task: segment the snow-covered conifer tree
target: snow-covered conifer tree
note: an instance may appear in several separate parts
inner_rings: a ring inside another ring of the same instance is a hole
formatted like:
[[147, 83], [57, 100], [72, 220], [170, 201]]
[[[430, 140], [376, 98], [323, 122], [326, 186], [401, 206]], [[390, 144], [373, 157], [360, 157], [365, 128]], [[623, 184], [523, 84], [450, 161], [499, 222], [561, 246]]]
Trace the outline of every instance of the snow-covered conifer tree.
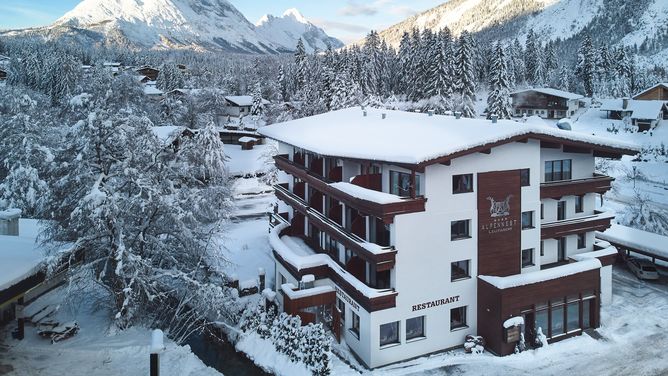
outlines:
[[497, 42], [492, 58], [492, 64], [490, 74], [490, 83], [489, 88], [490, 90], [487, 102], [487, 119], [496, 114], [500, 119], [510, 119], [512, 115], [512, 107], [510, 102], [509, 81], [507, 73], [506, 60], [504, 49], [500, 42]]
[[458, 97], [458, 102], [457, 109], [462, 112], [462, 116], [471, 118], [476, 116], [474, 107], [475, 97], [475, 86], [474, 69], [472, 60], [471, 39], [469, 33], [464, 31], [459, 39], [456, 60], [455, 72], [456, 78], [456, 86]]

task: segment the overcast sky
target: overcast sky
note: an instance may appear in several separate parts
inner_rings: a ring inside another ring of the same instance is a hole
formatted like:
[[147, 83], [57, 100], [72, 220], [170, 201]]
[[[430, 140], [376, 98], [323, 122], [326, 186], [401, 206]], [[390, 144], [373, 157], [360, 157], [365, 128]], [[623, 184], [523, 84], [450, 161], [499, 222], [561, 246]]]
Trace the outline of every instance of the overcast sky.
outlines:
[[[325, 30], [330, 35], [336, 37], [345, 42], [351, 42], [362, 37], [372, 29], [381, 30], [414, 14], [431, 8], [446, 1], [444, 0], [287, 0], [228, 0], [238, 8], [250, 22], [255, 23], [263, 14], [281, 15], [286, 9], [297, 8], [308, 19]], [[81, 0], [0, 0], [0, 29], [12, 29], [48, 25], [78, 4]]]

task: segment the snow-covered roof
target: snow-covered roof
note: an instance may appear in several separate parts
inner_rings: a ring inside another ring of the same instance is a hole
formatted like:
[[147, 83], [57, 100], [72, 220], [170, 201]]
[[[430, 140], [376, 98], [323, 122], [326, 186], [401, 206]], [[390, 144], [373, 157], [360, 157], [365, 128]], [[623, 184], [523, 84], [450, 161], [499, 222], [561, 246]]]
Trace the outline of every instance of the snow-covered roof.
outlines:
[[[626, 152], [639, 150], [635, 144], [571, 131], [567, 131], [532, 123], [524, 123], [508, 120], [498, 120], [495, 125], [489, 120], [477, 118], [470, 119], [439, 115], [430, 116], [416, 113], [368, 108], [366, 117], [358, 106], [259, 128], [259, 133], [265, 136], [320, 155], [410, 164], [428, 163], [438, 158], [448, 157], [457, 153], [464, 153], [477, 147], [483, 147], [525, 136], [530, 137], [538, 137], [542, 136], [607, 148], [619, 149]], [[381, 117], [382, 112], [387, 115], [385, 119]]]
[[556, 279], [580, 273], [587, 271], [601, 268], [602, 265], [598, 259], [592, 258], [547, 269], [503, 277], [480, 275], [480, 279], [500, 289], [506, 289], [528, 285]]
[[635, 249], [666, 258], [668, 258], [668, 236], [661, 235], [637, 229], [617, 224], [613, 224], [610, 228], [603, 232], [596, 232], [596, 238]]
[[38, 221], [33, 219], [19, 219], [19, 236], [0, 235], [0, 290], [3, 290], [21, 281], [36, 272], [40, 267], [44, 257], [42, 249], [37, 242], [38, 234], [41, 228]]
[[0, 211], [0, 220], [10, 220], [20, 218], [22, 212], [20, 209], [14, 208], [4, 210]]
[[552, 88], [532, 88], [530, 89], [525, 89], [512, 92], [511, 95], [516, 94], [533, 91], [548, 95], [554, 96], [571, 100], [580, 99], [584, 97], [578, 94]]
[[258, 140], [257, 138], [246, 136], [244, 136], [239, 138], [239, 142], [243, 143], [252, 142], [257, 142]]
[[658, 87], [663, 87], [667, 89], [668, 89], [668, 82], [661, 82], [663, 83], [658, 83], [637, 93], [634, 96], [633, 94], [633, 98], [635, 98], [645, 93]]
[[[236, 105], [237, 106], [252, 106], [253, 102], [253, 97], [251, 96], [225, 96], [225, 99], [232, 104]], [[270, 102], [264, 99], [262, 99], [262, 103], [265, 104], [269, 104]]]
[[155, 85], [151, 85], [147, 83], [143, 88], [145, 96], [146, 95], [160, 95], [164, 94], [162, 90], [158, 89]]
[[282, 292], [286, 295], [292, 300], [310, 296], [318, 295], [326, 293], [335, 291], [333, 287], [328, 285], [318, 286], [312, 288], [299, 290], [295, 290], [297, 287], [290, 283], [285, 284], [281, 285]]
[[155, 126], [151, 128], [152, 132], [156, 135], [161, 142], [166, 143], [171, 142], [175, 138], [179, 136], [183, 131], [188, 128], [181, 126]]
[[629, 99], [626, 109], [623, 105], [623, 99], [606, 99], [601, 101], [600, 111], [612, 111], [629, 112], [633, 113], [629, 116], [633, 119], [657, 119], [659, 116], [666, 101], [656, 100], [637, 100]]

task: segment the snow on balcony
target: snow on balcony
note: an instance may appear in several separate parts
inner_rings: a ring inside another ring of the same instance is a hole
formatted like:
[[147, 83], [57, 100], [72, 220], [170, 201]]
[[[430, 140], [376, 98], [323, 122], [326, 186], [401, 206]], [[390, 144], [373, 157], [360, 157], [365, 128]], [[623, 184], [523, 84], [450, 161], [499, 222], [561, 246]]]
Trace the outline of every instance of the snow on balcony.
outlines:
[[503, 277], [480, 275], [480, 279], [500, 289], [506, 289], [528, 285], [556, 279], [596, 269], [600, 269], [602, 266], [601, 262], [595, 258], [590, 258], [585, 260], [551, 268], [532, 272]]
[[279, 237], [280, 232], [290, 226], [284, 223], [275, 227], [270, 231], [269, 240], [272, 247], [285, 261], [289, 263], [299, 271], [300, 270], [321, 266], [328, 266], [330, 270], [338, 275], [366, 297], [371, 298], [375, 298], [388, 295], [392, 295], [394, 292], [388, 289], [384, 290], [375, 289], [366, 285], [344, 269], [327, 255], [316, 253], [300, 239], [295, 237], [285, 236]]
[[568, 256], [572, 259], [576, 261], [583, 261], [589, 259], [594, 259], [607, 256], [615, 255], [619, 252], [617, 250], [614, 246], [610, 246], [600, 250], [582, 253], [571, 256]]
[[313, 296], [335, 291], [333, 287], [328, 285], [314, 287], [306, 289], [298, 290], [294, 284], [290, 283], [285, 284], [281, 285], [281, 291], [291, 300], [295, 300], [306, 297]]
[[399, 196], [366, 188], [354, 184], [343, 182], [339, 182], [330, 184], [328, 185], [354, 197], [379, 204], [386, 204], [403, 202], [404, 200]]

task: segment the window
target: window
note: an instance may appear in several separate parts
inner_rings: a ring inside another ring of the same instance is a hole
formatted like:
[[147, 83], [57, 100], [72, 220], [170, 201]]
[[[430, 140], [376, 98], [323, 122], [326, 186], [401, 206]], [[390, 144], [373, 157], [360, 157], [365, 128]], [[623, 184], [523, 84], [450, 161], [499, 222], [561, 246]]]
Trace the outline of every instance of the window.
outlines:
[[[411, 196], [411, 174], [407, 173], [400, 172], [394, 171], [390, 171], [390, 193], [396, 195], [400, 196], [405, 197]], [[417, 174], [415, 177], [415, 195], [419, 194], [420, 190], [420, 178]]]
[[383, 346], [392, 344], [399, 343], [399, 321], [380, 325], [380, 346]]
[[575, 212], [578, 213], [582, 213], [583, 211], [584, 196], [580, 195], [577, 195], [575, 199]]
[[282, 286], [282, 285], [287, 283], [287, 281], [283, 274], [279, 273], [280, 277], [280, 286]]
[[359, 340], [360, 334], [360, 319], [358, 315], [355, 312], [351, 311], [351, 315], [352, 321], [350, 330]]
[[533, 211], [530, 211], [526, 212], [522, 212], [522, 217], [521, 215], [522, 223], [522, 229], [530, 229], [534, 228], [533, 221]]
[[340, 299], [338, 297], [336, 298], [337, 302], [337, 306], [338, 310], [340, 313], [340, 318], [341, 322], [345, 323], [345, 315], [346, 309], [344, 301]]
[[579, 233], [581, 234], [577, 234], [577, 245], [578, 249], [586, 248], [586, 234], [584, 233]]
[[542, 332], [545, 336], [549, 336], [548, 328], [549, 330], [548, 324], [549, 326], [548, 319], [548, 312], [547, 308], [542, 310], [537, 310], [536, 312], [535, 321], [535, 325], [536, 331], [540, 328]]
[[521, 170], [520, 171], [520, 176], [521, 186], [529, 186], [530, 184], [530, 169], [523, 169]]
[[564, 220], [566, 216], [566, 202], [564, 201], [559, 201], [557, 205], [557, 220]]
[[451, 309], [450, 311], [451, 331], [459, 328], [463, 328], [467, 327], [466, 320], [466, 306], [460, 307]]
[[344, 263], [347, 264], [349, 262], [353, 255], [351, 250], [347, 248], [346, 247], [345, 254]]
[[465, 260], [463, 261], [459, 261], [451, 263], [451, 281], [462, 280], [460, 279], [470, 278], [469, 269], [470, 260]]
[[540, 244], [540, 256], [543, 257], [544, 255], [544, 241], [541, 241]]
[[540, 216], [541, 220], [544, 219], [544, 204], [541, 203], [541, 210], [540, 214], [541, 212]]
[[565, 237], [561, 237], [557, 239], [557, 243], [558, 261], [565, 261], [566, 259], [566, 239]]
[[571, 160], [570, 159], [566, 160], [546, 161], [545, 164], [545, 182], [557, 181], [562, 180], [571, 180]]
[[534, 252], [533, 248], [529, 249], [526, 249], [522, 250], [522, 268], [527, 267], [534, 266], [533, 256]]
[[579, 309], [580, 301], [575, 301], [567, 304], [567, 326], [566, 330], [567, 332], [575, 330], [580, 328], [579, 317]]
[[406, 340], [409, 340], [422, 337], [425, 337], [424, 324], [424, 316], [418, 316], [420, 317], [411, 318], [406, 320]]
[[564, 333], [564, 308], [563, 304], [558, 306], [552, 306], [551, 313], [551, 337], [557, 336]]
[[456, 240], [470, 238], [470, 234], [469, 227], [470, 220], [461, 220], [457, 221], [451, 221], [451, 240]]
[[453, 175], [453, 194], [465, 193], [469, 192], [473, 192], [473, 174], [465, 174], [463, 175]]

